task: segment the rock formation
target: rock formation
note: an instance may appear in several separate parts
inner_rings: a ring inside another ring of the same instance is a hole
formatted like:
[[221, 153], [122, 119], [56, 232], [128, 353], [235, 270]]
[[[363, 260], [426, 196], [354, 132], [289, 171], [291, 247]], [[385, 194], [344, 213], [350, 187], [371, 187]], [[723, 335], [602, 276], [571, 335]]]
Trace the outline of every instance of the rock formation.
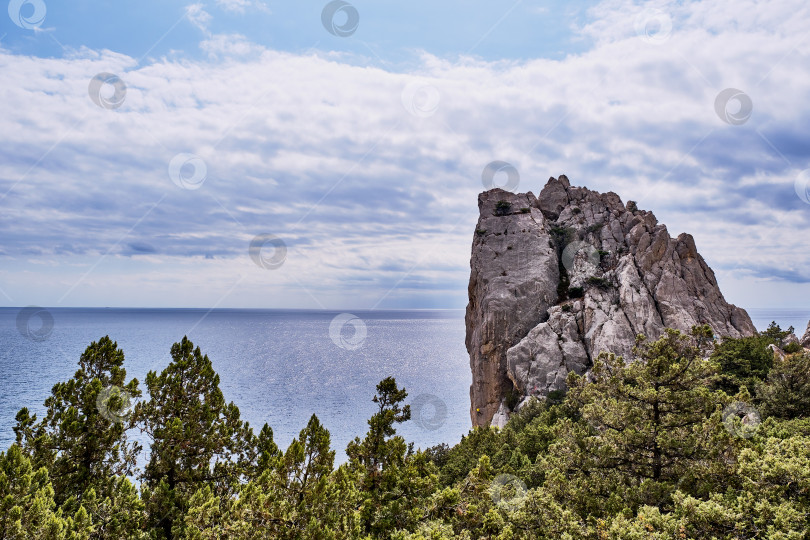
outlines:
[[800, 341], [800, 344], [805, 348], [810, 348], [810, 322], [808, 322], [808, 325], [806, 330], [803, 336]]
[[629, 356], [637, 333], [656, 339], [666, 327], [688, 330], [695, 324], [710, 324], [717, 335], [738, 337], [756, 332], [747, 312], [724, 301], [714, 275], [696, 249], [692, 236], [683, 233], [673, 240], [651, 212], [639, 210], [631, 200], [626, 206], [614, 192], [602, 194], [583, 188], [571, 187], [566, 176], [550, 179], [538, 197], [495, 189], [479, 194], [479, 218], [473, 241], [466, 321], [466, 343], [472, 366], [471, 415], [473, 426], [504, 425], [509, 413], [527, 398], [565, 389], [567, 372], [585, 373], [602, 350]]

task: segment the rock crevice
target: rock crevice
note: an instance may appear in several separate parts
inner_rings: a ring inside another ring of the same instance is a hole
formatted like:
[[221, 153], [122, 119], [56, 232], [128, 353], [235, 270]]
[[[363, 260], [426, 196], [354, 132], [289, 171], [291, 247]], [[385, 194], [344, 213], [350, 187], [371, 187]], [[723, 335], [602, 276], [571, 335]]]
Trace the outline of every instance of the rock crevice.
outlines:
[[493, 189], [478, 195], [480, 215], [473, 240], [466, 320], [466, 344], [472, 366], [471, 415], [473, 426], [503, 425], [511, 412], [529, 397], [564, 391], [568, 372], [585, 373], [602, 350], [630, 356], [637, 333], [656, 339], [666, 327], [688, 330], [695, 324], [709, 324], [718, 335], [738, 337], [756, 332], [747, 312], [725, 301], [712, 271], [697, 251], [692, 235], [682, 234], [673, 239], [651, 212], [639, 210], [632, 201], [626, 204], [613, 192], [603, 194], [571, 185], [566, 177], [550, 178], [538, 197]]

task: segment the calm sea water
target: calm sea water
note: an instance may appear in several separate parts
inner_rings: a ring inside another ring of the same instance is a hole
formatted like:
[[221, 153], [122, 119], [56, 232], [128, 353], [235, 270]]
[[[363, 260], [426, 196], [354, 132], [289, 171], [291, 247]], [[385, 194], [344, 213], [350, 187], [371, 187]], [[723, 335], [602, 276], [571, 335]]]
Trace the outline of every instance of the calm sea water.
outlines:
[[[4, 449], [15, 440], [12, 429], [16, 412], [25, 405], [39, 414], [53, 384], [69, 379], [75, 373], [79, 356], [90, 342], [108, 334], [125, 351], [128, 376], [143, 382], [147, 371], [163, 369], [170, 361], [170, 346], [186, 334], [212, 361], [221, 378], [221, 386], [227, 400], [235, 402], [256, 431], [266, 422], [273, 427], [277, 443], [284, 448], [304, 426], [313, 412], [332, 433], [333, 446], [342, 462], [347, 442], [367, 431], [366, 421], [375, 410], [372, 400], [377, 382], [390, 375], [407, 388], [415, 417], [398, 429], [405, 438], [423, 448], [443, 442], [454, 444], [469, 430], [469, 387], [471, 380], [468, 357], [464, 345], [463, 311], [393, 311], [353, 312], [356, 317], [345, 324], [333, 323], [340, 312], [262, 310], [126, 309], [48, 309], [54, 327], [41, 342], [24, 336], [18, 328], [19, 308], [0, 308], [0, 448]], [[750, 309], [756, 328], [764, 330], [772, 319], [785, 328], [792, 325], [801, 336], [810, 318], [810, 310]], [[42, 317], [34, 316], [27, 327], [36, 334]]]
[[[6, 449], [14, 440], [13, 426], [16, 413], [24, 405], [39, 413], [54, 383], [70, 379], [76, 370], [79, 356], [90, 343], [108, 334], [125, 351], [127, 375], [144, 382], [147, 371], [161, 371], [170, 361], [170, 346], [187, 335], [212, 361], [221, 378], [221, 387], [227, 401], [233, 401], [256, 433], [266, 421], [273, 428], [277, 444], [285, 448], [315, 413], [332, 434], [332, 445], [342, 462], [348, 441], [367, 432], [367, 420], [377, 409], [372, 400], [377, 382], [389, 375], [408, 390], [414, 419], [400, 426], [399, 433], [422, 449], [442, 442], [455, 443], [469, 430], [469, 387], [471, 380], [468, 357], [464, 345], [463, 311], [395, 311], [353, 312], [357, 318], [342, 326], [332, 323], [341, 312], [238, 310], [150, 309], [48, 309], [54, 324], [49, 337], [39, 342], [23, 336], [16, 325], [20, 309], [0, 307], [0, 449]], [[34, 315], [29, 327], [36, 333], [43, 319]]]

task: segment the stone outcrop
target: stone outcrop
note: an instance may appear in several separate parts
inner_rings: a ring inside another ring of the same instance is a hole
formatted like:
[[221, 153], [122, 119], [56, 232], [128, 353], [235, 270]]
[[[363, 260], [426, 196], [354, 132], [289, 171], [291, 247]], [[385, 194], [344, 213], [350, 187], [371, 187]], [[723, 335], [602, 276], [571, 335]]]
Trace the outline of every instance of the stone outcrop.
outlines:
[[800, 340], [800, 344], [805, 348], [810, 348], [810, 322], [808, 322], [808, 325], [806, 330], [803, 336]]
[[602, 350], [629, 356], [637, 334], [657, 338], [667, 326], [688, 331], [694, 324], [709, 324], [719, 336], [738, 337], [756, 332], [747, 312], [725, 301], [713, 273], [697, 251], [693, 237], [684, 233], [673, 239], [651, 212], [638, 210], [632, 201], [625, 205], [614, 192], [602, 194], [584, 188], [572, 187], [565, 176], [550, 179], [538, 197], [495, 189], [479, 194], [479, 217], [472, 248], [466, 342], [472, 368], [471, 413], [473, 425], [503, 425], [511, 412], [530, 396], [544, 396], [564, 389], [568, 372], [585, 373]]

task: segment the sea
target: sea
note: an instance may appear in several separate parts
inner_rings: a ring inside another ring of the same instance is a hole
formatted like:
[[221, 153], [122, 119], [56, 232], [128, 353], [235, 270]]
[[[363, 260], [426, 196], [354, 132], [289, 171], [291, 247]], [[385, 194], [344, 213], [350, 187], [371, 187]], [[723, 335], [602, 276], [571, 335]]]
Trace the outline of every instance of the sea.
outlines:
[[[338, 462], [346, 461], [345, 448], [352, 439], [365, 436], [368, 420], [378, 407], [372, 402], [377, 382], [390, 375], [407, 391], [413, 419], [398, 426], [398, 433], [417, 448], [427, 448], [441, 443], [456, 444], [471, 428], [469, 409], [470, 367], [465, 344], [464, 310], [332, 311], [213, 309], [32, 308], [0, 308], [0, 451], [14, 442], [15, 415], [22, 406], [41, 416], [44, 402], [54, 384], [72, 378], [80, 355], [90, 343], [108, 335], [124, 351], [127, 376], [143, 382], [148, 371], [161, 371], [170, 361], [171, 345], [186, 336], [211, 359], [226, 400], [236, 403], [243, 417], [257, 433], [266, 422], [273, 428], [276, 442], [284, 449], [300, 432], [314, 413], [329, 431]], [[757, 329], [764, 330], [772, 320], [786, 328], [793, 325], [801, 337], [810, 318], [810, 309], [748, 309]], [[129, 435], [148, 448], [148, 439], [136, 430]]]

